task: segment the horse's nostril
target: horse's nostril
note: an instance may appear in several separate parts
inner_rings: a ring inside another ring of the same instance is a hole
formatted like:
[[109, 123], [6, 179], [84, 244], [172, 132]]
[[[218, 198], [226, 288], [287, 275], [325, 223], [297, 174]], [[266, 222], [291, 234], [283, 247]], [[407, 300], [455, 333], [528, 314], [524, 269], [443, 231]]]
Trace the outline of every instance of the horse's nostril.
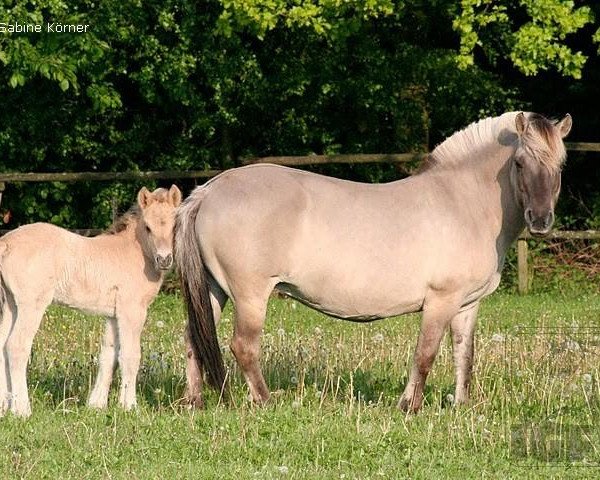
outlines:
[[546, 217], [545, 221], [545, 225], [547, 228], [551, 227], [554, 221], [554, 215], [553, 211], [549, 211]]
[[166, 258], [165, 257], [165, 262], [170, 265], [171, 264], [173, 260], [173, 256], [172, 254], [168, 254]]
[[526, 222], [529, 224], [532, 224], [534, 220], [532, 210], [529, 208], [527, 208], [524, 213]]

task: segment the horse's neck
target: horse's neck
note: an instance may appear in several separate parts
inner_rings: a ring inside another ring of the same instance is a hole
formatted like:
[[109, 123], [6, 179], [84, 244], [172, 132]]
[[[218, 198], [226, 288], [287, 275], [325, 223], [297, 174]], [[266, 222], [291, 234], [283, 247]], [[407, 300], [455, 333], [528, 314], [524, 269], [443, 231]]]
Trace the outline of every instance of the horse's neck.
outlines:
[[104, 234], [105, 238], [110, 238], [116, 244], [114, 248], [130, 249], [136, 255], [143, 259], [145, 277], [151, 282], [157, 284], [159, 288], [164, 278], [164, 273], [156, 268], [154, 260], [147, 255], [144, 249], [144, 247], [139, 237], [137, 226], [137, 223], [134, 219], [126, 228], [116, 233], [108, 234]]
[[448, 165], [440, 164], [423, 173], [434, 175], [443, 186], [453, 192], [452, 196], [458, 199], [458, 208], [470, 209], [475, 218], [481, 217], [481, 228], [491, 228], [490, 232], [496, 240], [499, 255], [503, 255], [508, 247], [512, 244], [524, 227], [524, 223], [522, 207], [517, 202], [510, 176], [510, 159], [514, 151], [514, 147], [491, 144], [486, 147], [481, 147], [471, 152], [461, 152], [461, 157]]

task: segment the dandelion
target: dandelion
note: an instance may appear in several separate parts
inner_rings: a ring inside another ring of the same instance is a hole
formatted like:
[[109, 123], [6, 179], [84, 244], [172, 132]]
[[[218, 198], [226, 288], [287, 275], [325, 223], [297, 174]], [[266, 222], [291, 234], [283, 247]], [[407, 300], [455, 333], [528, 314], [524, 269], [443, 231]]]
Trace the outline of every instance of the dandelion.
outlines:
[[449, 393], [449, 394], [446, 395], [446, 400], [449, 404], [453, 404], [454, 402], [454, 395]]
[[314, 330], [315, 335], [317, 336], [321, 336], [322, 334], [322, 330], [318, 327], [317, 326]]
[[584, 373], [582, 377], [584, 383], [589, 384], [592, 382], [592, 375], [588, 373]]
[[491, 340], [492, 342], [501, 343], [505, 341], [505, 335], [500, 333], [496, 333], [492, 336]]
[[222, 323], [229, 323], [231, 321], [230, 318], [226, 317], [223, 317], [221, 320]]
[[378, 333], [372, 337], [372, 341], [375, 343], [383, 343], [384, 339], [384, 335], [382, 333]]
[[300, 408], [300, 402], [298, 400], [294, 400], [291, 405], [293, 409], [297, 409]]
[[297, 306], [297, 303], [296, 302], [292, 302], [291, 304], [291, 308], [294, 310], [296, 310]]
[[277, 468], [280, 474], [285, 475], [287, 475], [289, 471], [288, 467], [286, 466], [279, 466]]
[[580, 345], [577, 341], [570, 339], [565, 342], [565, 346], [566, 350], [574, 352], [582, 350]]
[[285, 336], [285, 330], [283, 328], [279, 328], [277, 331], [278, 336], [281, 337]]
[[163, 328], [164, 326], [164, 322], [160, 320], [156, 322], [156, 326], [159, 328]]
[[294, 385], [297, 385], [298, 384], [298, 380], [296, 376], [292, 376], [290, 379], [290, 383]]

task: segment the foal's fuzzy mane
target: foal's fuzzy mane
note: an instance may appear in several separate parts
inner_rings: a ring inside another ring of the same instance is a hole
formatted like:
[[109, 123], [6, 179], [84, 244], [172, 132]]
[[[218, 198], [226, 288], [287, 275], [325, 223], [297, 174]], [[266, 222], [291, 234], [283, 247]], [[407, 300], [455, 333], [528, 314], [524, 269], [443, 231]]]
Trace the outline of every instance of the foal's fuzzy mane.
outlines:
[[[448, 166], [457, 165], [464, 159], [473, 157], [476, 152], [497, 145], [507, 145], [508, 136], [513, 135], [516, 146], [516, 118], [519, 112], [509, 112], [497, 117], [489, 117], [473, 123], [452, 135], [436, 147], [426, 159], [420, 170], [424, 171], [437, 166]], [[529, 125], [522, 138], [522, 147], [531, 155], [552, 171], [560, 170], [566, 156], [566, 150], [558, 132], [554, 127], [557, 121], [549, 119], [537, 113], [525, 113]]]
[[[127, 229], [131, 225], [137, 224], [142, 212], [138, 203], [136, 202], [122, 215], [117, 218], [113, 223], [104, 233], [109, 234], [117, 234]], [[160, 203], [169, 201], [168, 195], [169, 191], [164, 188], [160, 188], [152, 192], [155, 201]]]
[[126, 212], [123, 215], [119, 216], [105, 232], [107, 234], [117, 234], [127, 229], [131, 225], [136, 224], [141, 214], [141, 210], [138, 204], [136, 203]]

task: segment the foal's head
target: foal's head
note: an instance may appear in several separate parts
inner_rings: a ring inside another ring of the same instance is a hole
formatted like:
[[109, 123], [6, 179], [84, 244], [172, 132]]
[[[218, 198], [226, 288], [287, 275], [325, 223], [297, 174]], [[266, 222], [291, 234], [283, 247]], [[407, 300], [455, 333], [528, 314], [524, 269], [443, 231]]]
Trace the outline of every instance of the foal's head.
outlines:
[[181, 202], [182, 195], [177, 186], [172, 185], [170, 189], [159, 188], [151, 192], [144, 186], [138, 193], [137, 199], [140, 210], [138, 226], [138, 237], [147, 256], [153, 259], [158, 270], [168, 270], [173, 264], [173, 233], [175, 221], [175, 210]]
[[523, 208], [526, 225], [530, 233], [537, 236], [549, 234], [554, 221], [554, 209], [561, 186], [561, 170], [566, 154], [565, 147], [562, 140], [570, 131], [572, 124], [572, 117], [568, 114], [559, 122], [551, 121], [538, 114], [532, 114], [526, 115], [521, 112], [516, 117], [516, 129], [518, 136], [518, 146], [514, 155], [511, 170], [511, 176], [518, 201]]

